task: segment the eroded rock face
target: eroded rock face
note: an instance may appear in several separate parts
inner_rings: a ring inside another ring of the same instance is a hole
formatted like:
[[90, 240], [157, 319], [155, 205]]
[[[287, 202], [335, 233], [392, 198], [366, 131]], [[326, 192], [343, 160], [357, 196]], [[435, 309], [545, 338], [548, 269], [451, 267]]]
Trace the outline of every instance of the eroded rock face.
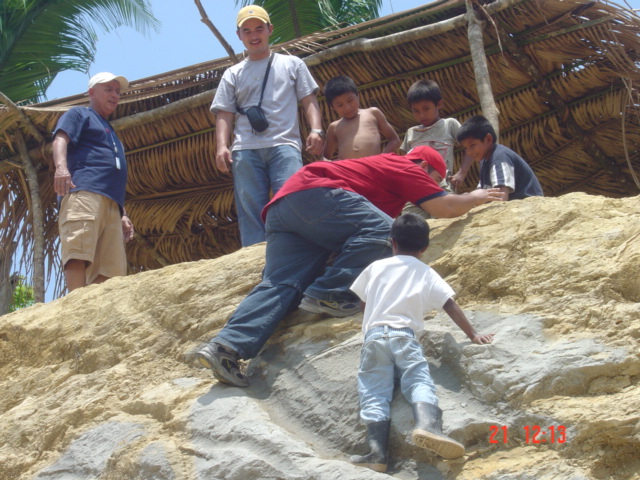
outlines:
[[[265, 247], [258, 245], [215, 260], [181, 264], [80, 289], [59, 300], [0, 317], [0, 479], [74, 480], [93, 479], [185, 480], [190, 479], [373, 479], [387, 476], [350, 465], [348, 455], [366, 452], [363, 426], [359, 424], [356, 378], [361, 341], [360, 316], [334, 320], [298, 311], [288, 317], [259, 357], [248, 364], [252, 385], [246, 390], [216, 384], [209, 372], [191, 363], [192, 352], [222, 326], [233, 309], [260, 279]], [[456, 289], [457, 299], [479, 331], [497, 334], [491, 346], [472, 345], [442, 311], [428, 315], [423, 343], [445, 415], [445, 431], [468, 447], [465, 458], [446, 462], [411, 445], [412, 412], [398, 391], [392, 407], [390, 476], [402, 479], [628, 479], [640, 476], [640, 274], [640, 197], [616, 200], [573, 193], [559, 198], [538, 198], [484, 206], [459, 219], [430, 221], [433, 241], [424, 258]]]

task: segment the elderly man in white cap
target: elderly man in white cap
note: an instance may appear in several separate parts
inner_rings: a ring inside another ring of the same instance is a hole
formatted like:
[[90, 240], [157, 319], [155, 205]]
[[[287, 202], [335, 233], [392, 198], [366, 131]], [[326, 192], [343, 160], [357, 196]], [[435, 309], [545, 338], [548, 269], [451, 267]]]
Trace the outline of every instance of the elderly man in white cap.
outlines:
[[126, 274], [125, 242], [133, 239], [134, 229], [124, 207], [127, 170], [124, 148], [108, 120], [117, 108], [122, 90], [128, 87], [128, 79], [106, 72], [95, 74], [88, 82], [90, 105], [74, 107], [61, 116], [53, 133], [54, 181], [54, 189], [59, 197], [59, 229], [62, 251], [62, 262], [68, 291], [93, 283], [100, 283], [112, 277]]
[[[302, 143], [298, 118], [298, 103], [300, 103], [310, 130], [305, 142], [305, 150], [313, 155], [321, 155], [324, 142], [321, 116], [316, 96], [318, 86], [303, 61], [295, 56], [272, 53], [269, 40], [274, 28], [266, 11], [258, 5], [249, 5], [240, 10], [237, 17], [237, 34], [247, 50], [247, 58], [226, 70], [218, 86], [211, 108], [216, 117], [216, 165], [220, 172], [232, 171], [236, 206], [242, 247], [265, 241], [265, 227], [261, 217], [262, 209], [290, 176], [302, 167]], [[235, 139], [230, 143], [232, 131]]]

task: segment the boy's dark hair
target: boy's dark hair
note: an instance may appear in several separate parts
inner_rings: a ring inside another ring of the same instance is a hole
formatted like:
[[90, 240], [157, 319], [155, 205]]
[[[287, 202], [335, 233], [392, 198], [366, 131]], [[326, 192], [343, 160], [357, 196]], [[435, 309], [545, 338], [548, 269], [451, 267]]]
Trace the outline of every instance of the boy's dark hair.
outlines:
[[391, 239], [396, 241], [399, 250], [406, 252], [419, 252], [429, 246], [429, 227], [426, 221], [417, 215], [410, 213], [405, 213], [395, 219], [392, 225], [390, 235]]
[[433, 102], [436, 106], [442, 99], [442, 94], [439, 86], [434, 80], [418, 80], [411, 85], [407, 93], [407, 99], [409, 106], [416, 102], [425, 100]]
[[358, 90], [354, 81], [348, 76], [341, 75], [332, 78], [324, 85], [324, 95], [328, 105], [331, 106], [334, 99], [337, 97], [346, 93], [353, 93], [358, 96]]
[[469, 138], [481, 140], [484, 140], [487, 134], [491, 134], [494, 144], [497, 140], [497, 138], [495, 130], [489, 120], [483, 116], [479, 115], [471, 117], [462, 124], [457, 133], [456, 138], [458, 142], [462, 141]]

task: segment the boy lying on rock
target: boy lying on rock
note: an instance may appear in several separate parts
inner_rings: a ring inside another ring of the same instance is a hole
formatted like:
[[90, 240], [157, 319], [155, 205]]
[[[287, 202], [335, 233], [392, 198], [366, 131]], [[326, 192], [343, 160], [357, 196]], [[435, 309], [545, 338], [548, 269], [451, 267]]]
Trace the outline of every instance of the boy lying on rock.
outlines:
[[429, 227], [425, 220], [414, 214], [408, 213], [400, 216], [393, 223], [390, 234], [394, 256], [374, 262], [359, 275], [351, 287], [364, 304], [363, 331], [365, 336], [361, 354], [358, 382], [361, 421], [366, 424], [370, 452], [363, 456], [355, 455], [350, 458], [352, 463], [386, 473], [388, 460], [388, 439], [390, 423], [390, 407], [394, 386], [394, 371], [398, 371], [403, 395], [412, 404], [416, 423], [412, 435], [413, 442], [418, 446], [430, 450], [447, 459], [456, 459], [464, 454], [464, 446], [442, 433], [442, 411], [438, 406], [435, 386], [430, 375], [429, 368], [416, 334], [423, 330], [425, 312], [442, 308], [474, 344], [487, 344], [492, 342], [494, 334], [478, 334], [453, 298], [454, 290], [433, 270], [419, 259], [429, 245]]

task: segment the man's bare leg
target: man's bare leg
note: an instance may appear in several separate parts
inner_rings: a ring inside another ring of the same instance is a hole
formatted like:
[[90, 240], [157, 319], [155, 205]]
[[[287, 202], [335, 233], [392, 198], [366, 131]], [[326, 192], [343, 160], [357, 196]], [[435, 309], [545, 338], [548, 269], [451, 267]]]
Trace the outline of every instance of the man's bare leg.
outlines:
[[73, 259], [68, 261], [64, 267], [64, 272], [68, 293], [78, 288], [86, 286], [86, 261], [82, 260]]

